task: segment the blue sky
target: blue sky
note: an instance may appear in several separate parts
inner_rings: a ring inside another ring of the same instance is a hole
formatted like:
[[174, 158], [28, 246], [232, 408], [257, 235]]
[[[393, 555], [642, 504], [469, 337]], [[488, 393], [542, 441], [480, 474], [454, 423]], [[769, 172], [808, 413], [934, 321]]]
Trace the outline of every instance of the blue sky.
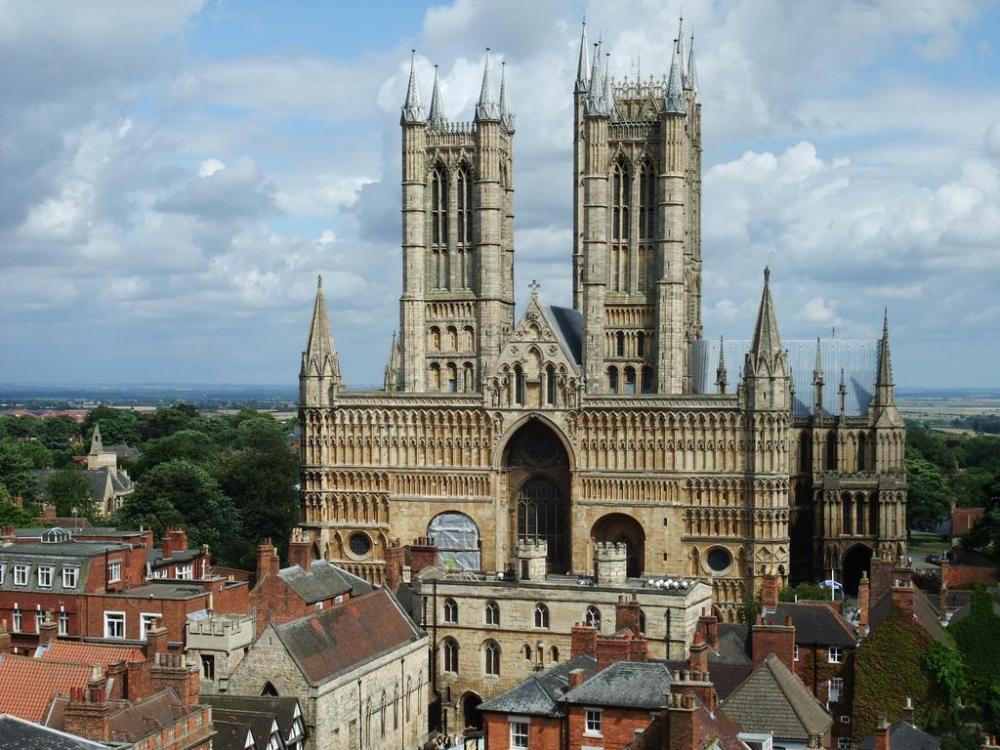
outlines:
[[[547, 301], [566, 304], [570, 287], [570, 98], [581, 15], [612, 52], [612, 70], [623, 77], [639, 59], [644, 74], [665, 74], [681, 2], [347, 3], [56, 1], [0, 4], [0, 37], [7, 65], [0, 93], [0, 382], [165, 382], [294, 383], [317, 273], [323, 273], [345, 379], [354, 384], [378, 384], [396, 322], [399, 290], [399, 113], [411, 47], [415, 47], [424, 98], [429, 99], [433, 63], [440, 65], [447, 114], [454, 120], [470, 117], [487, 45], [506, 61], [518, 124], [515, 146], [516, 256], [519, 299], [536, 277]], [[695, 29], [704, 122], [704, 317], [707, 336], [749, 337], [764, 264], [770, 264], [781, 333], [788, 338], [877, 336], [883, 306], [889, 306], [897, 384], [917, 386], [996, 386], [1000, 361], [1000, 49], [1000, 5], [970, 0], [876, 0], [806, 3], [777, 0], [685, 1], [685, 27]]]

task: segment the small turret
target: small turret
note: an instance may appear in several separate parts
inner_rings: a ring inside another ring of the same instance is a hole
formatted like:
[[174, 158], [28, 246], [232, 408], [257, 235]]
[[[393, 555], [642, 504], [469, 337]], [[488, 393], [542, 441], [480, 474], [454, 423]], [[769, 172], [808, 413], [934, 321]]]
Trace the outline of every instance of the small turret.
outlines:
[[840, 373], [840, 377], [838, 389], [839, 403], [839, 413], [842, 418], [845, 414], [847, 389], [844, 369], [841, 368]]
[[303, 351], [300, 374], [300, 398], [303, 406], [328, 406], [334, 393], [341, 385], [341, 376], [339, 362], [333, 339], [332, 330], [326, 308], [321, 276], [319, 276], [314, 307], [306, 349]]
[[617, 112], [612, 91], [610, 77], [610, 53], [606, 53], [605, 58], [605, 62], [603, 74], [601, 99], [603, 108], [603, 113], [613, 118], [617, 118]]
[[690, 42], [687, 66], [687, 72], [684, 83], [686, 89], [691, 90], [694, 94], [696, 102], [697, 100], [699, 91], [697, 73], [694, 50], [694, 36], [693, 32], [690, 38]]
[[879, 368], [876, 383], [875, 401], [877, 405], [882, 407], [894, 404], [894, 387], [891, 364], [887, 308], [884, 310], [883, 332], [879, 347]]
[[586, 30], [586, 22], [584, 21], [582, 25], [579, 53], [578, 66], [574, 89], [575, 93], [584, 93], [588, 91], [590, 82], [589, 73], [588, 46]]
[[439, 66], [435, 65], [435, 70], [430, 107], [428, 117], [429, 124], [434, 128], [442, 128], [447, 122], [443, 109], [443, 105], [439, 82], [438, 67]]
[[506, 79], [506, 65], [503, 61], [501, 64], [501, 78], [499, 100], [499, 112], [500, 118], [506, 128], [510, 131], [514, 131], [514, 116], [511, 110], [508, 94]]
[[95, 424], [92, 436], [89, 454], [91, 455], [96, 455], [103, 452], [103, 442], [99, 422], [95, 423]]
[[663, 103], [662, 111], [667, 114], [686, 114], [684, 103], [682, 59], [681, 52], [680, 39], [676, 39], [674, 43], [672, 60], [668, 78], [667, 88]]
[[411, 50], [411, 65], [406, 96], [401, 113], [401, 124], [407, 124], [422, 123], [424, 115], [417, 82], [415, 68], [415, 50]]
[[399, 342], [395, 330], [392, 336], [389, 355], [384, 373], [384, 387], [386, 391], [394, 391], [399, 389], [400, 385], [399, 379], [400, 369], [400, 353]]
[[816, 343], [815, 363], [813, 374], [814, 399], [813, 408], [814, 415], [822, 415], [823, 391], [824, 381], [822, 365], [820, 340], [817, 336]]
[[785, 353], [782, 346], [769, 285], [770, 271], [765, 267], [764, 274], [764, 286], [751, 346], [747, 354], [744, 369], [744, 392], [748, 404], [759, 409], [763, 408], [784, 409], [788, 408], [790, 399], [788, 370]]
[[727, 373], [724, 356], [724, 342], [722, 337], [720, 335], [719, 345], [720, 349], [719, 362], [716, 374], [716, 383], [719, 394], [725, 394], [727, 383]]
[[480, 96], [475, 109], [475, 121], [492, 120], [500, 120], [499, 106], [493, 90], [492, 70], [489, 47], [486, 52]]
[[594, 53], [589, 81], [589, 86], [586, 104], [586, 114], [594, 116], [605, 114], [602, 102], [603, 92], [603, 87], [601, 83], [601, 75], [600, 58], [601, 42], [599, 41], [594, 44]]

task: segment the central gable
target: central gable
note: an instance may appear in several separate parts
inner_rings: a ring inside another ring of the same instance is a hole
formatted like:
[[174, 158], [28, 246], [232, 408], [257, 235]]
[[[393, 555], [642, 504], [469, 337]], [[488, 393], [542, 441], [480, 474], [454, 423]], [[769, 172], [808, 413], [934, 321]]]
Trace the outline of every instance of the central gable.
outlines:
[[580, 317], [578, 311], [547, 307], [540, 304], [537, 293], [533, 291], [526, 309], [519, 323], [502, 342], [498, 355], [488, 366], [483, 380], [487, 403], [496, 408], [515, 406], [534, 408], [549, 406], [576, 407], [583, 378], [579, 365]]

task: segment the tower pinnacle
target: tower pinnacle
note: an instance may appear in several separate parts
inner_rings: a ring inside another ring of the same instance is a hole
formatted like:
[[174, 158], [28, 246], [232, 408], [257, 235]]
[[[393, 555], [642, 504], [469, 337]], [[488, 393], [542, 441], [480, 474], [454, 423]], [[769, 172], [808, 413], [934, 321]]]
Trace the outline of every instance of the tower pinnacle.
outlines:
[[692, 33], [690, 38], [690, 42], [687, 65], [687, 74], [685, 78], [685, 88], [694, 92], [696, 100], [699, 92], [694, 50], [694, 34]]
[[594, 54], [591, 69], [586, 107], [587, 114], [603, 114], [602, 98], [603, 90], [601, 79], [600, 55], [601, 47], [601, 42], [599, 41], [594, 44]]
[[578, 66], [574, 89], [576, 93], [583, 93], [587, 91], [589, 87], [589, 65], [587, 45], [586, 22], [584, 21], [582, 26], [579, 53]]
[[894, 404], [894, 386], [892, 373], [889, 338], [887, 307], [884, 311], [882, 336], [879, 347], [879, 368], [876, 383], [876, 401], [879, 406], [886, 406]]
[[317, 280], [317, 290], [306, 348], [303, 353], [301, 375], [315, 377], [333, 377], [338, 383], [340, 378], [339, 361], [335, 347], [330, 323], [325, 302], [321, 275]]
[[681, 43], [680, 39], [676, 39], [674, 43], [673, 54], [668, 79], [667, 89], [663, 105], [663, 112], [673, 114], [685, 114], [683, 91], [683, 73], [680, 47]]
[[439, 82], [438, 66], [434, 65], [435, 69], [431, 100], [428, 117], [428, 121], [431, 126], [439, 128], [446, 123], [446, 118], [443, 111], [443, 105]]
[[770, 359], [782, 352], [779, 332], [769, 286], [770, 268], [764, 267], [764, 286], [750, 352], [756, 361], [763, 357]]
[[499, 108], [493, 92], [492, 67], [489, 47], [486, 51], [483, 75], [480, 96], [475, 109], [475, 120], [500, 120]]
[[422, 108], [415, 70], [415, 50], [411, 50], [411, 63], [407, 91], [401, 114], [401, 124], [410, 123], [418, 123], [423, 122], [423, 108]]
[[720, 336], [719, 343], [720, 350], [719, 357], [719, 362], [716, 374], [716, 384], [720, 394], [725, 394], [727, 383], [727, 373], [724, 356], [724, 341], [722, 336]]
[[501, 120], [509, 130], [514, 130], [514, 116], [511, 110], [508, 95], [506, 79], [506, 65], [504, 61], [501, 64], [501, 78], [499, 100], [499, 115]]

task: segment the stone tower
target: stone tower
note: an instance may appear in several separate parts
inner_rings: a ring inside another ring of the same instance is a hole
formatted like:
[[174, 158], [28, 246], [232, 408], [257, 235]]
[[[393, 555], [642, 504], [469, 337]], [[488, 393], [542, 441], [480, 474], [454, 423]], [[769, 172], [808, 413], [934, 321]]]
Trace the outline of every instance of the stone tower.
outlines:
[[587, 35], [583, 32], [574, 92], [574, 306], [584, 314], [583, 356], [587, 393], [676, 395], [690, 392], [689, 343], [701, 338], [700, 163], [700, 114], [692, 45], [687, 68], [684, 64], [682, 33], [674, 43], [668, 78], [611, 83], [608, 58], [595, 43], [588, 75]]
[[480, 95], [472, 122], [449, 123], [444, 114], [440, 86], [435, 73], [430, 111], [425, 118], [412, 60], [407, 94], [401, 113], [402, 143], [402, 214], [403, 292], [401, 297], [399, 351], [390, 353], [396, 368], [386, 374], [386, 388], [414, 392], [479, 392], [485, 363], [498, 353], [501, 338], [513, 327], [513, 173], [512, 146], [515, 122], [509, 106], [505, 70], [501, 74], [499, 97], [495, 90], [490, 55], [487, 49]]

